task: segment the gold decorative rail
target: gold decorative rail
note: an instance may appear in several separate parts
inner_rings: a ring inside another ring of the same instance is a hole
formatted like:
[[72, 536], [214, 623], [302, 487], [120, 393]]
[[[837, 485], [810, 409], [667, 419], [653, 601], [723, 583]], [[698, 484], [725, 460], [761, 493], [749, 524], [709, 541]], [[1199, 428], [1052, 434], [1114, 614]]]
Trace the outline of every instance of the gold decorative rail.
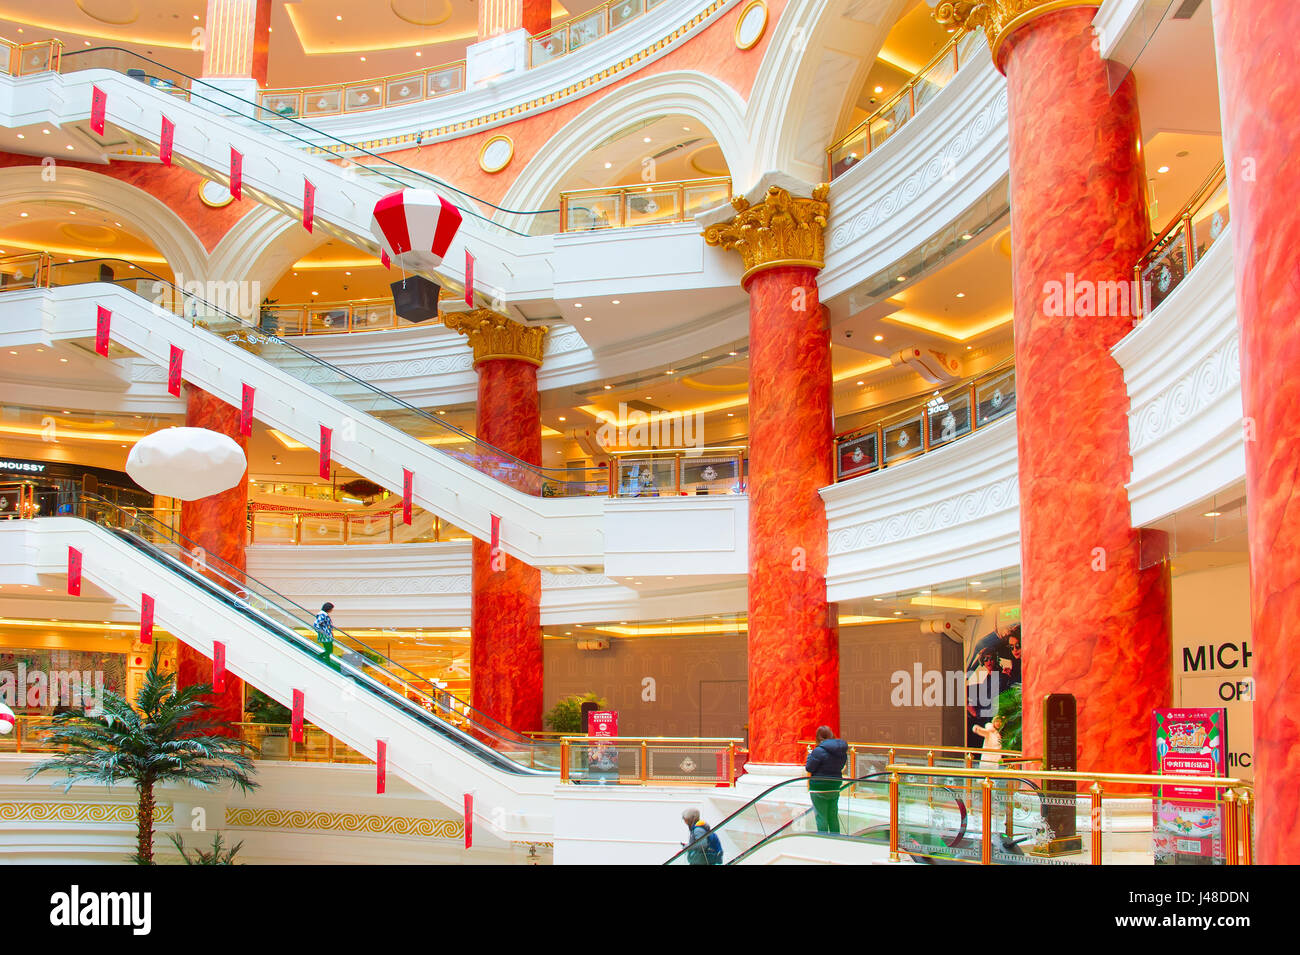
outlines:
[[669, 182], [660, 182], [565, 191], [560, 193], [560, 232], [588, 231], [687, 221], [699, 212], [727, 202], [731, 195], [731, 181], [728, 176]]
[[829, 177], [833, 180], [850, 168], [902, 128], [932, 96], [947, 85], [965, 62], [969, 61], [979, 36], [977, 32], [960, 32], [895, 94], [847, 134], [827, 148]]
[[744, 751], [744, 740], [731, 738], [610, 737], [566, 736], [560, 740], [560, 778], [563, 783], [641, 784], [733, 785], [739, 768], [738, 754]]
[[1134, 287], [1139, 301], [1134, 315], [1146, 315], [1163, 301], [1183, 280], [1208, 249], [1219, 237], [1229, 221], [1228, 194], [1224, 163], [1220, 163], [1167, 226], [1151, 243], [1134, 266]]
[[23, 43], [16, 43], [0, 36], [0, 72], [15, 76], [31, 75], [49, 71], [58, 72], [62, 55], [63, 45], [59, 39], [48, 39]]
[[607, 0], [600, 7], [572, 17], [529, 39], [527, 67], [532, 68], [557, 59], [576, 51], [592, 42], [617, 30], [663, 3], [665, 0]]

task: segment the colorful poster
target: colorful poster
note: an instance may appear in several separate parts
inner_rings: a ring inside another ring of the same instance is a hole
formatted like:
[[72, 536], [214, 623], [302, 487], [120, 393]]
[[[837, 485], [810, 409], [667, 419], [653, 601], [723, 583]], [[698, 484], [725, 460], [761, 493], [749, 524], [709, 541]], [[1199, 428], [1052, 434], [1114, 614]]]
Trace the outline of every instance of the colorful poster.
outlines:
[[106, 93], [96, 86], [92, 88], [92, 104], [90, 116], [90, 129], [96, 134], [101, 136], [105, 135], [106, 101]]
[[152, 645], [153, 638], [155, 603], [155, 599], [147, 594], [142, 594], [140, 626], [140, 642], [145, 645]]
[[69, 596], [81, 596], [82, 554], [77, 548], [68, 546], [67, 592]]
[[109, 348], [111, 321], [111, 311], [103, 306], [97, 306], [97, 323], [96, 327], [95, 352], [106, 358], [109, 353]]
[[243, 383], [242, 388], [240, 426], [240, 434], [244, 436], [250, 436], [252, 428], [255, 387]]
[[[618, 773], [618, 752], [616, 747], [610, 744], [591, 741], [588, 746], [588, 771], [594, 773]], [[612, 739], [618, 736], [618, 711], [591, 711], [588, 715], [588, 724], [587, 731], [590, 738]]]
[[319, 460], [318, 474], [322, 479], [329, 480], [331, 475], [331, 453], [332, 429], [322, 425], [320, 427]]
[[409, 469], [403, 467], [403, 502], [402, 506], [403, 516], [403, 523], [406, 525], [412, 525], [413, 491], [413, 472]]
[[159, 154], [161, 164], [168, 167], [172, 165], [175, 124], [164, 115], [161, 119]]
[[303, 690], [294, 689], [293, 694], [291, 718], [291, 738], [293, 742], [300, 743], [304, 742], [304, 733], [303, 729], [305, 705], [305, 694]]
[[305, 229], [309, 234], [313, 231], [314, 215], [314, 207], [316, 187], [310, 180], [304, 179], [304, 192], [302, 222]]
[[168, 371], [168, 382], [167, 391], [174, 396], [179, 397], [182, 379], [183, 359], [183, 349], [171, 344]]
[[[1220, 790], [1213, 786], [1171, 785], [1158, 787], [1153, 800], [1153, 855], [1156, 864], [1220, 864], [1224, 861], [1222, 804], [1219, 799]], [[1227, 748], [1226, 710], [1222, 708], [1176, 708], [1154, 710], [1152, 716], [1152, 767], [1156, 775], [1224, 777]]]
[[242, 199], [242, 170], [243, 154], [231, 147], [230, 159], [229, 192], [233, 199]]

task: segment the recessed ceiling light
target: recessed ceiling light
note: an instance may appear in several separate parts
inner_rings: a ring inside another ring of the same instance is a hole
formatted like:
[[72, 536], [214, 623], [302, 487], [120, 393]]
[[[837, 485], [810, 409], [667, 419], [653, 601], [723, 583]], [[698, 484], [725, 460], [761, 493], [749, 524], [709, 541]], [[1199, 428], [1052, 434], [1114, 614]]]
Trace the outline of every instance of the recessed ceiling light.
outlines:
[[309, 293], [313, 296], [316, 296], [320, 293], [317, 293], [319, 292], [314, 290]]
[[643, 137], [643, 142], [648, 144], [652, 141], [651, 137], [645, 136], [647, 137]]
[[20, 217], [28, 217], [28, 213], [26, 212], [20, 212]]
[[617, 305], [621, 304], [621, 300], [612, 300], [612, 304]]
[[883, 93], [883, 86], [878, 85], [874, 87], [874, 91], [877, 95]]
[[74, 145], [69, 144], [65, 146], [65, 150], [71, 151], [74, 149]]
[[604, 386], [604, 390], [612, 390], [612, 385], [607, 384], [605, 385]]
[[367, 58], [365, 56], [361, 56], [360, 59], [361, 62], [366, 62]]
[[1206, 512], [1203, 516], [1211, 518], [1221, 516], [1221, 512], [1215, 511], [1209, 511], [1211, 512]]
[[19, 140], [25, 139], [25, 134], [20, 133], [16, 135]]
[[736, 356], [739, 354], [735, 351], [730, 351], [729, 354], [731, 356]]
[[982, 585], [982, 581], [974, 580], [970, 582], [972, 586], [980, 586]]
[[682, 129], [685, 132], [689, 132], [691, 131], [690, 127], [686, 126], [683, 126]]
[[883, 335], [878, 335], [874, 336], [874, 341], [879, 342], [883, 341]]
[[567, 420], [565, 416], [561, 416], [557, 419], [562, 422], [563, 422]]
[[336, 15], [335, 19], [337, 20], [335, 21], [340, 21], [343, 19], [341, 15]]
[[584, 316], [584, 322], [588, 322], [592, 321], [592, 320], [591, 316]]
[[864, 385], [864, 381], [860, 380], [856, 382], [856, 385], [860, 386]]
[[59, 360], [62, 363], [67, 363], [68, 359], [64, 357], [60, 357]]
[[883, 602], [883, 598], [877, 597], [872, 599], [876, 602]]
[[345, 271], [345, 275], [349, 277], [352, 273], [349, 271]]
[[959, 292], [955, 294], [957, 298], [963, 298], [965, 297], [965, 293], [963, 292]]
[[42, 133], [48, 135], [51, 133], [51, 130], [47, 128], [42, 130]]
[[1161, 165], [1163, 166], [1158, 167], [1157, 172], [1163, 174], [1169, 171], [1170, 167], [1166, 165]]
[[612, 168], [612, 162], [605, 162], [604, 165], [604, 169], [608, 169]]
[[74, 216], [78, 213], [74, 212], [76, 211], [70, 210], [68, 212], [69, 215]]
[[584, 304], [580, 303], [575, 303], [574, 307], [577, 308], [582, 308]]
[[728, 412], [727, 415], [729, 417], [734, 417], [734, 413]]

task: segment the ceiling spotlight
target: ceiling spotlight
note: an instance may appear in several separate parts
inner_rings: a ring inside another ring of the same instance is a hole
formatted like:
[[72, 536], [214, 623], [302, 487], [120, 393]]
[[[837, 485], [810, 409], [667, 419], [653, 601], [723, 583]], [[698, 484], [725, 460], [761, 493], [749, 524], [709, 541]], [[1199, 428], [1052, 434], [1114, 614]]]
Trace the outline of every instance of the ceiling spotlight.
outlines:
[[66, 151], [71, 151], [74, 149], [74, 145], [69, 144], [65, 146]]
[[1221, 516], [1221, 512], [1215, 511], [1206, 512], [1203, 516], [1209, 518]]
[[604, 164], [604, 168], [607, 169], [611, 169], [612, 167], [612, 162], [605, 162]]
[[575, 303], [574, 307], [577, 308], [582, 308], [584, 304], [580, 303]]
[[48, 128], [42, 130], [42, 133], [48, 135], [52, 132], [48, 129]]
[[883, 86], [878, 85], [874, 87], [874, 91], [877, 95], [883, 93]]
[[731, 356], [736, 356], [739, 354], [735, 351], [730, 351], [729, 354]]
[[604, 386], [604, 390], [612, 390], [612, 385], [607, 384], [605, 385]]
[[959, 292], [955, 294], [957, 298], [963, 298], [965, 297], [965, 293], [963, 292]]
[[343, 19], [341, 15], [336, 15], [335, 19], [337, 20], [335, 21], [340, 21]]
[[612, 300], [612, 304], [617, 305], [621, 304], [621, 300]]
[[1161, 165], [1163, 166], [1158, 167], [1157, 172], [1162, 174], [1167, 173], [1170, 169], [1170, 167], [1166, 165]]
[[567, 420], [565, 416], [561, 416], [557, 419], [562, 422], [563, 422]]
[[17, 133], [17, 138], [21, 140], [25, 138], [25, 134], [21, 133]]
[[360, 59], [361, 62], [366, 62], [367, 58], [365, 56], [361, 56]]
[[856, 385], [860, 386], [864, 385], [864, 381], [860, 380], [856, 381]]
[[20, 217], [28, 217], [28, 213], [26, 212], [20, 212]]
[[683, 126], [682, 129], [685, 132], [691, 132], [690, 127], [687, 126]]
[[647, 137], [643, 137], [643, 142], [648, 144], [652, 141], [651, 137], [645, 136]]
[[584, 316], [584, 322], [591, 322], [592, 320], [591, 316]]
[[874, 341], [879, 342], [883, 341], [883, 335], [874, 335]]

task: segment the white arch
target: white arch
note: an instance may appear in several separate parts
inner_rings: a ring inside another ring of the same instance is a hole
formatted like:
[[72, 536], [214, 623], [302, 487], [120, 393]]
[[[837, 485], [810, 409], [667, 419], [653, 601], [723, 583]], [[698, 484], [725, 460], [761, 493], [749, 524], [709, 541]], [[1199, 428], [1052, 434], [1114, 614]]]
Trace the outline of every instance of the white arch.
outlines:
[[825, 151], [848, 112], [888, 32], [913, 0], [791, 0], [781, 17], [756, 79], [744, 114], [747, 134], [755, 145], [754, 166], [760, 172], [779, 169], [811, 183], [826, 179]]
[[241, 218], [223, 237], [212, 253], [207, 278], [259, 282], [264, 292], [269, 290], [296, 261], [328, 240], [324, 235], [308, 233], [300, 223], [267, 206], [262, 206]]
[[176, 275], [196, 276], [203, 274], [208, 256], [203, 244], [185, 222], [169, 207], [146, 191], [112, 177], [71, 166], [56, 166], [54, 179], [47, 181], [42, 177], [45, 167], [34, 164], [0, 169], [0, 206], [13, 202], [29, 201], [35, 197], [81, 203], [112, 214], [116, 219], [129, 220], [143, 228]]
[[[718, 79], [696, 71], [678, 71], [630, 80], [582, 112], [552, 135], [518, 176], [499, 205], [517, 209], [539, 209], [574, 162], [573, 158], [606, 136], [611, 129], [620, 128], [639, 119], [670, 113], [687, 115], [704, 125], [716, 138], [735, 183], [746, 187], [751, 173], [751, 151], [743, 120], [744, 102], [732, 87]], [[499, 221], [521, 231], [528, 231], [527, 217], [504, 214]]]

